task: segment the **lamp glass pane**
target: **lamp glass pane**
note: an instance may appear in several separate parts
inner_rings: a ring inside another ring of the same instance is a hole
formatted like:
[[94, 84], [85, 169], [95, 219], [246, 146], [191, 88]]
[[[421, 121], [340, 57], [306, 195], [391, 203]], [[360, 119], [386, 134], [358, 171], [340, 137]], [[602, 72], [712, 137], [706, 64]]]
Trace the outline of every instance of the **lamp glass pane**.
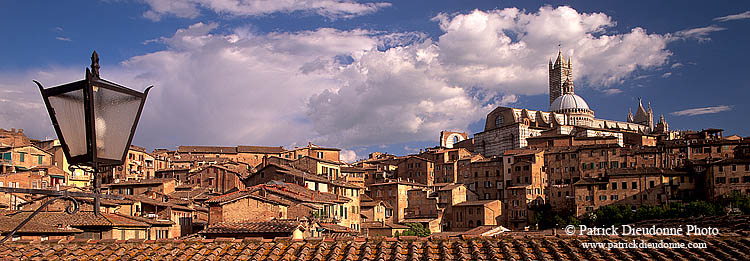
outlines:
[[97, 157], [106, 159], [117, 160], [121, 160], [127, 149], [126, 146], [131, 134], [131, 129], [135, 123], [136, 117], [142, 101], [142, 98], [104, 88], [93, 86], [93, 94]]
[[57, 121], [63, 137], [58, 137], [64, 140], [69, 149], [70, 156], [72, 157], [87, 154], [86, 143], [86, 132], [83, 90], [80, 89], [48, 97], [49, 102], [54, 111], [55, 117]]

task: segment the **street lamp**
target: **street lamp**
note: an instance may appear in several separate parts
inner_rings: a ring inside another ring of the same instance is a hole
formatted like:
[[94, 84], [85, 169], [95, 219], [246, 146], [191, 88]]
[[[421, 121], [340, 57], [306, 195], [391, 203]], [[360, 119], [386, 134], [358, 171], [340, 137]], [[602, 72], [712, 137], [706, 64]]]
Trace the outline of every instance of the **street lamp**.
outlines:
[[[91, 168], [94, 173], [94, 188], [97, 195], [101, 194], [100, 187], [100, 174], [104, 172], [109, 168], [123, 164], [137, 126], [150, 86], [142, 93], [100, 78], [99, 73], [99, 61], [98, 54], [94, 51], [91, 58], [91, 68], [86, 69], [85, 79], [71, 83], [44, 89], [39, 81], [34, 81], [38, 86], [42, 95], [56, 133], [68, 162], [72, 165]], [[95, 199], [94, 211], [98, 216], [99, 208], [99, 199], [98, 195]]]

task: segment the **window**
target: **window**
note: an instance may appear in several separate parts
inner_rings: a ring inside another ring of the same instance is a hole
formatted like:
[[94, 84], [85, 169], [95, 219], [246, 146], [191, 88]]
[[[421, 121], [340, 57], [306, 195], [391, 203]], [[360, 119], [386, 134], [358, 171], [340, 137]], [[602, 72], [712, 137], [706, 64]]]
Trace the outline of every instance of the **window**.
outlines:
[[504, 117], [502, 115], [498, 115], [496, 119], [495, 120], [496, 127], [502, 126], [504, 123]]
[[739, 177], [733, 177], [735, 178], [730, 178], [729, 181], [729, 183], [739, 183]]
[[[743, 179], [743, 183], [750, 183], [750, 176], [744, 176]], [[1, 183], [0, 186], [2, 186]]]
[[43, 163], [43, 155], [38, 155], [37, 158], [37, 164], [42, 165]]
[[317, 152], [317, 157], [321, 159], [322, 159], [324, 154], [322, 153], [324, 152]]
[[650, 188], [654, 188], [655, 187], [655, 183], [652, 179], [652, 181], [649, 181]]
[[737, 170], [737, 166], [736, 165], [732, 165], [732, 171], [736, 171]]
[[722, 184], [726, 183], [726, 178], [724, 177], [717, 177], [716, 179], [716, 183], [718, 184]]
[[607, 200], [607, 196], [605, 195], [601, 195], [599, 198], [600, 201], [606, 201]]
[[723, 172], [723, 167], [724, 166], [720, 165], [718, 167], [718, 172]]
[[612, 190], [617, 190], [617, 187], [618, 183], [616, 182], [612, 182], [611, 184]]
[[627, 182], [621, 182], [621, 188], [623, 189], [627, 189]]
[[612, 200], [619, 200], [619, 195], [611, 195], [610, 198]]
[[19, 154], [19, 161], [21, 162], [25, 162], [25, 154], [27, 153], [21, 152]]

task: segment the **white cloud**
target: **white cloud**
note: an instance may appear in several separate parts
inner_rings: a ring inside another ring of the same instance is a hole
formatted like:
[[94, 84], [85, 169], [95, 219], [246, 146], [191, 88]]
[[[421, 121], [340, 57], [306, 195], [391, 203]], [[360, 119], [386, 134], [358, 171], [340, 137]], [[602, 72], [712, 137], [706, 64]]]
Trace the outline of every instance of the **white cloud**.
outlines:
[[726, 105], [722, 105], [718, 106], [708, 107], [698, 108], [688, 109], [674, 112], [670, 113], [673, 115], [680, 116], [691, 116], [707, 114], [712, 114], [731, 110], [731, 107]]
[[536, 12], [526, 12], [513, 8], [490, 11], [482, 11], [476, 10], [468, 14], [460, 14], [452, 16], [441, 14], [434, 18], [445, 33], [439, 37], [440, 58], [451, 78], [457, 84], [468, 86], [477, 85], [490, 90], [507, 91], [516, 94], [545, 94], [548, 75], [547, 60], [557, 57], [557, 43], [562, 43], [565, 58], [572, 57], [575, 79], [580, 80], [577, 85], [597, 88], [621, 82], [638, 68], [651, 68], [663, 65], [671, 54], [666, 48], [668, 36], [647, 33], [645, 29], [635, 28], [625, 34], [610, 33], [606, 30], [616, 24], [610, 17], [602, 13], [579, 13], [575, 10], [566, 6], [555, 8], [547, 6], [541, 8]]
[[663, 74], [662, 75], [661, 77], [663, 78], [667, 78], [671, 76], [672, 74], [672, 72], [667, 72]]
[[61, 41], [69, 41], [67, 42], [73, 41], [69, 38], [63, 37], [57, 37], [54, 39]]
[[684, 66], [683, 64], [678, 62], [679, 63], [675, 63], [671, 65], [671, 68], [678, 68]]
[[383, 2], [369, 3], [360, 3], [350, 0], [237, 0], [145, 0], [151, 9], [142, 14], [146, 18], [156, 21], [160, 20], [163, 15], [172, 15], [183, 18], [194, 18], [200, 15], [201, 9], [207, 9], [218, 14], [234, 16], [261, 16], [279, 12], [286, 13], [290, 13], [300, 11], [314, 13], [331, 19], [340, 18], [348, 18], [372, 13], [382, 8], [388, 7], [392, 4]]
[[750, 11], [748, 11], [741, 13], [737, 14], [724, 16], [723, 17], [719, 17], [712, 19], [715, 21], [721, 22], [725, 22], [733, 20], [748, 19], [750, 19]]
[[678, 39], [695, 39], [701, 42], [709, 41], [712, 39], [709, 37], [709, 34], [714, 32], [726, 30], [726, 28], [721, 27], [714, 25], [708, 25], [710, 26], [695, 28], [687, 29], [676, 32], [675, 35]]
[[357, 160], [357, 156], [356, 152], [352, 150], [347, 150], [345, 149], [340, 151], [340, 159], [345, 162], [350, 163], [352, 163], [356, 161]]
[[615, 88], [610, 88], [612, 89], [605, 89], [601, 91], [606, 95], [613, 95], [622, 93], [623, 91], [619, 89]]
[[[535, 12], [507, 9], [449, 15], [441, 14], [434, 19], [443, 31], [436, 42], [419, 32], [384, 33], [358, 29], [346, 31], [328, 28], [306, 31], [259, 34], [244, 26], [225, 33], [216, 32], [220, 25], [213, 23], [198, 23], [176, 31], [174, 35], [156, 40], [166, 45], [164, 50], [131, 57], [115, 68], [102, 68], [102, 77], [140, 90], [149, 85], [155, 85], [147, 101], [135, 140], [141, 144], [158, 147], [191, 144], [235, 145], [240, 144], [275, 145], [311, 141], [317, 144], [347, 148], [433, 140], [439, 131], [447, 129], [465, 129], [496, 106], [516, 103], [521, 95], [545, 94], [547, 90], [547, 60], [557, 55], [557, 43], [562, 42], [566, 57], [571, 54], [577, 88], [608, 89], [601, 87], [629, 79], [634, 70], [663, 66], [671, 54], [666, 48], [667, 36], [649, 33], [639, 27], [623, 34], [606, 31], [616, 23], [603, 13], [580, 13], [568, 7], [544, 7]], [[77, 79], [51, 79], [47, 84], [59, 84]], [[1, 121], [23, 126], [21, 119], [7, 120]], [[18, 89], [28, 96], [29, 89]], [[106, 60], [107, 55], [100, 53], [100, 58]]]

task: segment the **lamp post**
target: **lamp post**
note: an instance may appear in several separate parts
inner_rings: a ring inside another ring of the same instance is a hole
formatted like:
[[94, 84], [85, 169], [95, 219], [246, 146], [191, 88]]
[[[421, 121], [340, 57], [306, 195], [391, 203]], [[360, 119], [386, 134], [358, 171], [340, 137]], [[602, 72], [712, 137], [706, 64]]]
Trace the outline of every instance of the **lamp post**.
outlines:
[[91, 58], [91, 68], [86, 69], [85, 79], [45, 89], [39, 81], [34, 81], [38, 86], [67, 160], [73, 166], [90, 169], [94, 174], [94, 182], [95, 202], [94, 211], [98, 216], [100, 207], [101, 181], [101, 174], [115, 166], [123, 164], [137, 126], [150, 86], [143, 92], [139, 92], [113, 82], [102, 79], [99, 74], [99, 55], [94, 51]]

